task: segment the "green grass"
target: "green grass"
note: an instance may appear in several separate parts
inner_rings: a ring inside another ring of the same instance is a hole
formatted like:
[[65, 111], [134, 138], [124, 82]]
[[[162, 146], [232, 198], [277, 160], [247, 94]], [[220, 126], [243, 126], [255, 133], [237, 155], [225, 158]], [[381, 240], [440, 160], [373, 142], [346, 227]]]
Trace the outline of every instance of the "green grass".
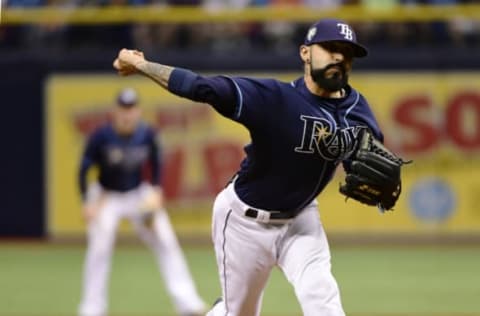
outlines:
[[[343, 302], [347, 315], [377, 316], [418, 315], [440, 315], [444, 316], [465, 315], [480, 315], [480, 248], [427, 247], [401, 248], [392, 246], [377, 248], [362, 247], [358, 248], [332, 247], [333, 270], [341, 289]], [[84, 248], [77, 246], [64, 246], [44, 244], [10, 244], [0, 244], [0, 315], [30, 316], [45, 315], [74, 315], [79, 301]], [[173, 309], [151, 255], [146, 249], [140, 246], [124, 246], [116, 248], [111, 279], [110, 311], [115, 315], [173, 315]], [[199, 291], [207, 302], [212, 302], [220, 293], [213, 251], [207, 248], [186, 248], [185, 252]], [[289, 316], [302, 314], [291, 288], [279, 271], [275, 270], [266, 289], [262, 315]]]
[[395, 313], [402, 314], [438, 314], [453, 315], [463, 313], [472, 313], [480, 316], [480, 249], [476, 248], [430, 248], [394, 249], [379, 249], [339, 250], [334, 253], [334, 271], [341, 286], [344, 303], [346, 310], [354, 312], [367, 314], [372, 313], [383, 315]]

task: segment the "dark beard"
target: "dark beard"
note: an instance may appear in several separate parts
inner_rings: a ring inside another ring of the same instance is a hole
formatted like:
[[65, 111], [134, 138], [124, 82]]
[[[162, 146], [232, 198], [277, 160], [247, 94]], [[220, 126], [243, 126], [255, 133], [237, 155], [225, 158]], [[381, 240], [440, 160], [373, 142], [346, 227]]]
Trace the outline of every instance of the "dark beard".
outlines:
[[[344, 88], [345, 88], [348, 83], [348, 75], [345, 67], [343, 63], [330, 64], [323, 68], [318, 69], [314, 69], [310, 62], [310, 74], [313, 80], [322, 88], [329, 92], [339, 91]], [[339, 70], [338, 68], [328, 79], [326, 76], [326, 72], [330, 69], [338, 66]]]

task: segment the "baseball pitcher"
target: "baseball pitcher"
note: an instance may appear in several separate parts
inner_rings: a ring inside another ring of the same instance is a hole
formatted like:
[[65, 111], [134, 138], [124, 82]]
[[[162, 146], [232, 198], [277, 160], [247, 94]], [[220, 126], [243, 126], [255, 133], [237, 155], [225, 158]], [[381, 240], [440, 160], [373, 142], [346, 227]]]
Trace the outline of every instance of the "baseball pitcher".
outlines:
[[385, 210], [393, 207], [400, 194], [400, 167], [404, 162], [382, 146], [383, 136], [367, 101], [360, 93], [347, 83], [354, 58], [367, 56], [367, 49], [358, 43], [353, 29], [345, 22], [334, 19], [324, 19], [312, 25], [299, 49], [299, 54], [304, 66], [303, 76], [291, 82], [283, 82], [273, 79], [221, 76], [206, 77], [185, 69], [168, 66], [147, 61], [141, 51], [122, 49], [113, 64], [120, 75], [143, 74], [174, 94], [196, 101], [208, 103], [222, 115], [245, 126], [251, 135], [251, 143], [245, 147], [246, 156], [232, 180], [217, 197], [213, 205], [212, 234], [223, 298], [206, 315], [213, 316], [260, 316], [263, 292], [272, 268], [279, 267], [292, 285], [305, 316], [344, 316], [338, 286], [331, 272], [330, 251], [325, 232], [320, 220], [316, 198], [331, 180], [338, 165], [343, 164], [348, 176], [340, 192], [348, 197]]

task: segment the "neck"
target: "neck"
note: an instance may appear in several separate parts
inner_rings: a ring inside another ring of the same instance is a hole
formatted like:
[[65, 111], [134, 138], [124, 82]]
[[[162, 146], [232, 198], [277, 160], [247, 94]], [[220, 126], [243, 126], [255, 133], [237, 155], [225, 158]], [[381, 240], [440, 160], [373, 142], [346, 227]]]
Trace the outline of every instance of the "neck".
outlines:
[[114, 129], [117, 134], [122, 137], [127, 137], [131, 136], [134, 132], [136, 128], [134, 127], [126, 127], [121, 125], [117, 123], [116, 125], [114, 122], [113, 127]]

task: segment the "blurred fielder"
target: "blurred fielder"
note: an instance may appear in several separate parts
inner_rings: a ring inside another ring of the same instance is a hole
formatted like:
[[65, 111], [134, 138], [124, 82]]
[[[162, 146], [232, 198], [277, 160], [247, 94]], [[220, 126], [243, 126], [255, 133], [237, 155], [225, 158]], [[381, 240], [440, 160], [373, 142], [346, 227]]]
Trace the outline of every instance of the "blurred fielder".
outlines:
[[[161, 169], [160, 150], [156, 143], [154, 130], [142, 121], [136, 93], [134, 89], [124, 89], [119, 93], [113, 115], [113, 121], [97, 129], [88, 140], [83, 156], [79, 172], [79, 184], [84, 203], [83, 214], [88, 224], [88, 246], [85, 260], [82, 299], [79, 308], [79, 316], [98, 316], [107, 314], [108, 281], [117, 227], [121, 219], [128, 219], [139, 236], [153, 251], [177, 312], [182, 316], [198, 316], [204, 313], [206, 306], [198, 294], [163, 203], [162, 191], [159, 182]], [[99, 170], [98, 180], [87, 187], [87, 171], [95, 164]], [[142, 171], [146, 163], [150, 163], [151, 183], [143, 182]]]
[[368, 51], [357, 42], [353, 29], [346, 22], [327, 18], [311, 26], [299, 51], [304, 67], [304, 75], [289, 83], [271, 79], [219, 76], [205, 77], [188, 70], [149, 62], [140, 51], [122, 49], [113, 64], [120, 75], [143, 74], [174, 94], [196, 101], [208, 103], [224, 116], [242, 124], [250, 131], [251, 143], [245, 147], [246, 157], [231, 182], [216, 198], [213, 208], [213, 239], [222, 290], [222, 298], [207, 315], [212, 316], [260, 316], [263, 292], [272, 268], [279, 267], [293, 287], [305, 316], [344, 316], [338, 286], [331, 272], [330, 251], [325, 232], [320, 220], [316, 198], [331, 180], [338, 165], [342, 163], [347, 173], [346, 182], [339, 191], [347, 196], [367, 204], [377, 206], [383, 211], [392, 208], [400, 193], [400, 167], [402, 163], [382, 147], [383, 136], [366, 99], [347, 83], [354, 57], [365, 57]]

